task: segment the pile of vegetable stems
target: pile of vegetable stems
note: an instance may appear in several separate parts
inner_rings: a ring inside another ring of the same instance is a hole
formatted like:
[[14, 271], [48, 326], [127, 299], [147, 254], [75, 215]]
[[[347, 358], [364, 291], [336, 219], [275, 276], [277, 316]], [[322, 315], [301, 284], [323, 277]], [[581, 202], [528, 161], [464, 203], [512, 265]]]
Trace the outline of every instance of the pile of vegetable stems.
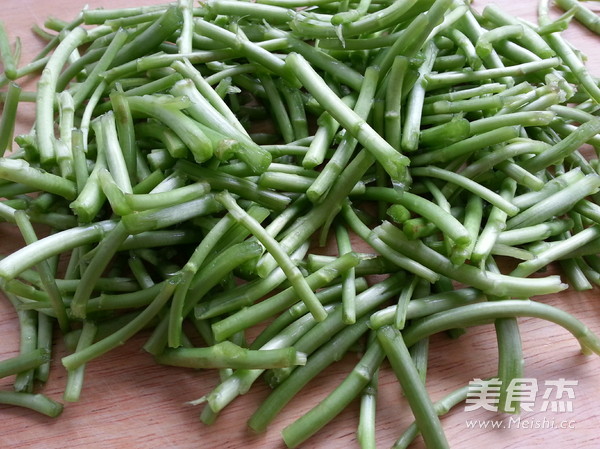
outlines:
[[[34, 29], [48, 44], [32, 62], [20, 63], [20, 46], [0, 27], [2, 114], [0, 125], [0, 219], [18, 227], [26, 246], [0, 259], [0, 286], [18, 313], [21, 341], [18, 355], [0, 361], [0, 377], [15, 375], [14, 391], [0, 391], [0, 401], [58, 417], [64, 406], [40, 392], [48, 378], [53, 336], [59, 335], [72, 353], [61, 359], [68, 376], [63, 401], [77, 401], [85, 388], [85, 365], [145, 330], [149, 336], [144, 348], [159, 364], [217, 370], [222, 382], [210, 392], [198, 387], [202, 422], [212, 424], [224, 408], [261, 378], [274, 389], [246, 423], [254, 432], [262, 432], [304, 385], [349, 351], [360, 351], [360, 362], [324, 400], [281, 432], [287, 446], [297, 447], [343, 410], [353, 399], [360, 398], [359, 443], [364, 448], [376, 447], [377, 372], [391, 366], [416, 420], [393, 446], [406, 447], [420, 432], [428, 448], [449, 448], [439, 416], [469, 395], [466, 386], [433, 404], [425, 387], [429, 336], [444, 331], [456, 336], [471, 325], [492, 324], [497, 335], [501, 412], [519, 408], [507, 399], [507, 385], [524, 376], [518, 316], [546, 319], [571, 331], [585, 353], [600, 353], [600, 339], [577, 319], [534, 298], [572, 288], [582, 292], [600, 283], [600, 205], [597, 151], [600, 147], [600, 87], [585, 66], [585, 57], [560, 35], [574, 19], [597, 33], [600, 21], [585, 5], [569, 0], [555, 1], [566, 14], [551, 20], [548, 1], [540, 1], [537, 24], [518, 19], [490, 4], [478, 13], [462, 0], [370, 0], [331, 2], [316, 0], [209, 1], [201, 4], [180, 0], [171, 4], [119, 9], [84, 9], [71, 23], [53, 19]], [[21, 102], [35, 102], [36, 120], [30, 133], [12, 135]], [[32, 73], [40, 76], [35, 92], [22, 91], [19, 81]], [[554, 263], [561, 265], [561, 275], [535, 274]]]

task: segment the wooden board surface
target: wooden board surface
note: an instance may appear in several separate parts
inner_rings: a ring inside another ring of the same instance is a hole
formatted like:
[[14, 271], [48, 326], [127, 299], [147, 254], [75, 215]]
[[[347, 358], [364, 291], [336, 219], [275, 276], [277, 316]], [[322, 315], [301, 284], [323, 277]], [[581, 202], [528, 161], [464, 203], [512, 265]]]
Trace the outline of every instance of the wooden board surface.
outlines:
[[[200, 407], [185, 404], [208, 393], [218, 382], [215, 373], [157, 366], [141, 348], [148, 334], [140, 334], [125, 345], [88, 364], [84, 390], [80, 402], [67, 404], [61, 418], [50, 419], [22, 409], [0, 406], [0, 448], [71, 449], [79, 448], [130, 449], [177, 448], [283, 448], [279, 430], [307, 410], [339, 383], [357, 360], [353, 355], [334, 365], [307, 386], [296, 399], [284, 409], [266, 433], [256, 436], [246, 431], [245, 422], [257, 405], [269, 392], [262, 382], [257, 382], [249, 393], [235, 401], [223, 412], [215, 425], [207, 427], [199, 422]], [[508, 424], [509, 416], [483, 411], [464, 412], [464, 405], [460, 405], [442, 420], [453, 448], [600, 448], [600, 391], [599, 386], [600, 358], [581, 356], [576, 340], [560, 327], [535, 319], [520, 319], [526, 364], [525, 377], [537, 379], [542, 388], [544, 381], [562, 378], [579, 382], [574, 388], [573, 411], [563, 413], [541, 412], [542, 391], [538, 393], [535, 410], [522, 414], [522, 422], [536, 420], [554, 422], [555, 429], [519, 429], [515, 424], [497, 430], [468, 429], [466, 420], [504, 419]], [[482, 378], [494, 376], [497, 366], [495, 334], [489, 325], [471, 329], [458, 340], [450, 340], [445, 335], [432, 338], [427, 386], [434, 400], [478, 377]], [[28, 29], [35, 23], [41, 24], [48, 15], [70, 20], [84, 4], [81, 0], [1, 0], [0, 16], [12, 36], [21, 36], [25, 61], [29, 61], [42, 45]], [[390, 369], [386, 367], [381, 373], [377, 429], [378, 447], [389, 447], [413, 418]], [[333, 422], [304, 444], [305, 448], [345, 448], [358, 447], [355, 434], [358, 416], [357, 403], [353, 403]], [[595, 332], [600, 332], [600, 293], [596, 290], [579, 294], [571, 290], [538, 300], [564, 309], [583, 321]], [[0, 297], [0, 359], [15, 355], [18, 346], [16, 318], [10, 305]], [[600, 74], [600, 38], [575, 25], [567, 34], [574, 44], [588, 54], [592, 73]], [[41, 391], [59, 401], [67, 379], [59, 359], [67, 353], [59, 342], [54, 356], [50, 381]], [[497, 0], [497, 4], [512, 14], [534, 19], [536, 0], [507, 1]], [[20, 244], [20, 238], [6, 226], [0, 224], [0, 251], [5, 254]], [[89, 7], [122, 7], [153, 3], [157, 0], [89, 0]], [[31, 112], [27, 112], [20, 126], [23, 131], [31, 124]], [[9, 386], [12, 378], [0, 380], [0, 387]], [[420, 438], [411, 448], [424, 448]], [[478, 9], [490, 2], [475, 0]], [[574, 428], [558, 428], [563, 421]], [[34, 89], [36, 83], [30, 82], [25, 88]]]

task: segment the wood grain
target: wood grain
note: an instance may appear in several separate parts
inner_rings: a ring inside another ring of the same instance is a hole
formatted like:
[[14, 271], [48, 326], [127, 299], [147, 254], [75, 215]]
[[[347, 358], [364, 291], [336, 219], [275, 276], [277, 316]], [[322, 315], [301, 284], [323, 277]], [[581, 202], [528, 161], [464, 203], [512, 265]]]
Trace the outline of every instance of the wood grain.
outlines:
[[[88, 364], [84, 390], [80, 401], [66, 405], [63, 415], [54, 420], [21, 409], [0, 406], [0, 447], [30, 449], [120, 448], [143, 449], [174, 448], [255, 448], [272, 449], [284, 447], [279, 432], [287, 424], [314, 405], [341, 381], [357, 360], [357, 355], [350, 355], [332, 366], [316, 379], [283, 411], [265, 434], [256, 436], [246, 431], [245, 422], [257, 405], [268, 393], [268, 389], [260, 382], [226, 409], [213, 427], [206, 427], [199, 422], [200, 408], [185, 404], [211, 391], [218, 381], [215, 373], [158, 366], [141, 348], [148, 334], [139, 334], [125, 345]], [[536, 378], [540, 382], [562, 378], [578, 380], [572, 413], [531, 412], [522, 414], [522, 419], [570, 420], [574, 421], [575, 429], [500, 429], [494, 430], [467, 429], [465, 420], [509, 418], [488, 412], [465, 412], [461, 404], [442, 420], [452, 447], [465, 448], [487, 447], [496, 449], [521, 448], [599, 448], [600, 390], [597, 376], [600, 371], [600, 358], [581, 356], [576, 341], [565, 331], [555, 325], [532, 319], [520, 319], [526, 364], [526, 376]], [[475, 378], [494, 376], [497, 366], [495, 334], [489, 325], [471, 329], [457, 341], [439, 335], [432, 338], [427, 386], [434, 400]], [[2, 0], [1, 19], [5, 22], [12, 37], [21, 36], [26, 62], [43, 46], [28, 29], [35, 23], [41, 24], [48, 15], [70, 20], [83, 5], [80, 0]], [[412, 415], [401, 394], [397, 381], [386, 364], [381, 374], [378, 410], [378, 447], [389, 447], [412, 420]], [[353, 403], [338, 418], [305, 444], [305, 448], [345, 448], [358, 447], [355, 434], [358, 415], [357, 403]], [[565, 310], [582, 320], [595, 332], [600, 332], [600, 296], [596, 290], [580, 294], [571, 290], [539, 300]], [[7, 301], [0, 300], [0, 358], [16, 355], [18, 344], [16, 316]], [[600, 56], [595, 51], [600, 43], [600, 38], [574, 25], [567, 35], [577, 47], [588, 52], [591, 71], [600, 74]], [[67, 353], [58, 338], [50, 379], [42, 392], [60, 401], [66, 378], [59, 359]], [[496, 0], [497, 4], [513, 15], [534, 19], [536, 0], [506, 1]], [[0, 224], [0, 247], [3, 254], [20, 245], [20, 237], [8, 227]], [[90, 0], [89, 7], [121, 7], [158, 2], [154, 0]], [[18, 125], [25, 132], [32, 125], [32, 108], [23, 108], [23, 118]], [[0, 387], [9, 387], [12, 378], [0, 380]], [[35, 89], [35, 80], [31, 79], [24, 88]], [[488, 2], [475, 0], [474, 5], [480, 9]], [[423, 441], [419, 440], [412, 447], [423, 448]]]

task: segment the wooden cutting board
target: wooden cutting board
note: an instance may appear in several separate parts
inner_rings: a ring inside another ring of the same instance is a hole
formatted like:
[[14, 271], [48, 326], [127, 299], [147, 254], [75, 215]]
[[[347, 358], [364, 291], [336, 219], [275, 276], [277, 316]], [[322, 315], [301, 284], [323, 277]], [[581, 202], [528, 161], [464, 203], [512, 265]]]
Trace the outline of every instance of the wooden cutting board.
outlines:
[[[330, 367], [311, 383], [281, 413], [265, 434], [253, 435], [246, 430], [245, 422], [256, 407], [268, 394], [268, 388], [260, 381], [244, 396], [237, 399], [223, 412], [215, 425], [206, 428], [199, 420], [200, 407], [185, 404], [207, 393], [219, 382], [215, 373], [158, 366], [141, 348], [148, 334], [140, 334], [123, 346], [88, 364], [84, 388], [80, 402], [67, 404], [61, 417], [50, 419], [22, 409], [0, 406], [0, 448], [71, 449], [92, 448], [115, 449], [282, 448], [280, 430], [313, 406], [342, 380], [359, 358], [353, 354]], [[576, 340], [560, 327], [535, 319], [520, 319], [526, 366], [526, 377], [536, 379], [540, 388], [533, 411], [523, 413], [520, 424], [509, 416], [480, 410], [465, 412], [463, 403], [442, 419], [452, 448], [600, 448], [600, 392], [599, 388], [600, 358], [581, 356]], [[496, 339], [491, 325], [468, 329], [468, 333], [457, 340], [438, 335], [431, 339], [430, 362], [427, 385], [432, 398], [436, 400], [473, 379], [494, 376], [497, 368]], [[43, 46], [29, 31], [33, 23], [41, 24], [48, 15], [70, 21], [83, 5], [83, 0], [1, 0], [0, 18], [6, 25], [11, 37], [21, 36], [25, 62]], [[381, 371], [377, 420], [378, 447], [389, 447], [413, 419], [393, 374], [387, 366]], [[358, 447], [356, 435], [358, 404], [354, 403], [302, 447], [309, 448], [345, 448]], [[595, 289], [584, 294], [569, 290], [555, 296], [538, 298], [543, 302], [560, 307], [583, 321], [595, 332], [600, 332], [600, 293]], [[545, 382], [562, 379], [576, 381], [571, 412], [540, 411]], [[0, 297], [0, 359], [14, 355], [18, 346], [16, 317], [8, 302]], [[600, 38], [577, 25], [565, 33], [575, 45], [589, 55], [588, 65], [593, 73], [600, 74]], [[42, 392], [60, 401], [66, 378], [59, 359], [67, 353], [59, 342], [54, 355], [50, 379]], [[497, 4], [510, 13], [533, 20], [537, 1], [533, 0], [510, 1], [496, 0]], [[7, 226], [0, 224], [0, 252], [4, 254], [13, 250], [20, 244], [20, 236]], [[159, 2], [155, 0], [90, 0], [89, 7], [125, 7]], [[468, 428], [467, 421], [501, 420], [507, 428], [491, 430]], [[32, 126], [32, 109], [24, 107], [25, 117], [19, 125], [22, 132]], [[474, 6], [480, 10], [488, 1], [475, 0]], [[0, 380], [0, 387], [9, 387], [12, 378]], [[29, 80], [24, 89], [33, 90], [36, 82]], [[412, 448], [423, 448], [423, 443], [419, 438]]]

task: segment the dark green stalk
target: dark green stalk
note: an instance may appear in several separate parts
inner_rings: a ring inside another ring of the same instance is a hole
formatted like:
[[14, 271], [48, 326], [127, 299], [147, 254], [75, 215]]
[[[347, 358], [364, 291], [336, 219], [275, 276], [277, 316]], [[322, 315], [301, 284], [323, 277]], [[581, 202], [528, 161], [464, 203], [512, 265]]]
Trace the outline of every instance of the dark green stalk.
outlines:
[[[400, 293], [403, 284], [405, 280], [404, 274], [400, 273], [372, 286], [357, 296], [357, 306], [356, 313], [358, 322], [361, 318], [366, 316], [386, 301]], [[312, 329], [300, 338], [295, 344], [296, 349], [309, 355], [309, 356], [320, 347], [327, 344], [333, 336], [348, 326], [343, 321], [343, 312], [341, 307], [337, 307], [324, 322], [319, 323]], [[270, 385], [278, 385], [288, 378], [291, 372], [291, 368], [274, 370], [270, 372], [271, 375], [268, 381]]]
[[433, 41], [430, 41], [424, 50], [424, 61], [419, 68], [418, 73], [418, 78], [409, 93], [406, 102], [406, 114], [401, 135], [401, 148], [406, 151], [413, 152], [418, 148], [421, 123], [421, 117], [424, 111], [423, 105], [426, 89], [426, 76], [431, 73], [433, 64], [437, 55], [438, 50]]
[[410, 22], [403, 33], [390, 48], [379, 54], [376, 60], [376, 64], [380, 65], [382, 74], [386, 76], [391, 66], [394, 58], [399, 55], [403, 55], [407, 57], [414, 57], [423, 47], [438, 25], [442, 24], [445, 13], [451, 7], [452, 0], [435, 0], [427, 10], [427, 13], [421, 13]]
[[124, 97], [124, 94], [118, 91], [114, 91], [110, 93], [110, 103], [113, 110], [116, 127], [116, 131], [122, 152], [122, 158], [127, 170], [128, 177], [131, 182], [135, 184], [134, 180], [142, 181], [137, 172], [137, 150], [136, 135], [134, 129], [132, 114], [128, 103]]
[[[506, 212], [495, 206], [489, 213], [486, 223], [479, 235], [476, 243], [472, 251], [471, 260], [474, 264], [483, 266], [490, 254], [498, 236], [506, 226], [507, 215]], [[514, 196], [517, 186], [514, 180], [509, 178], [504, 179], [500, 187], [500, 194], [505, 201], [510, 201]]]
[[[343, 138], [334, 154], [327, 162], [317, 177], [307, 191], [308, 198], [314, 203], [318, 203], [324, 200], [329, 191], [350, 160], [358, 142], [357, 139], [346, 133]], [[365, 72], [365, 80], [361, 87], [358, 98], [354, 106], [354, 110], [359, 117], [366, 120], [372, 108], [372, 104], [377, 88], [377, 79], [379, 75], [376, 68], [368, 67]]]
[[138, 211], [171, 206], [196, 199], [205, 195], [210, 191], [210, 185], [199, 182], [165, 192], [142, 194], [125, 194], [125, 200], [133, 211]]
[[6, 98], [3, 103], [3, 108], [2, 117], [0, 120], [0, 156], [4, 155], [6, 151], [10, 147], [15, 124], [17, 116], [17, 110], [22, 88], [15, 83], [10, 83]]
[[[371, 377], [370, 381], [361, 393], [359, 422], [357, 432], [357, 436], [361, 449], [376, 449], [376, 415], [377, 397], [379, 370], [376, 370]], [[372, 332], [370, 336], [375, 335]]]
[[264, 88], [271, 108], [271, 112], [275, 122], [283, 138], [284, 142], [290, 142], [295, 140], [295, 135], [289, 115], [281, 97], [280, 93], [271, 77], [266, 74], [259, 74], [259, 79]]
[[[211, 249], [211, 243], [216, 244], [222, 228], [226, 230], [230, 223], [228, 217], [205, 245], [200, 244], [186, 266], [180, 271], [182, 279], [176, 290], [176, 296], [173, 301], [169, 314], [168, 339], [169, 346], [176, 347], [181, 344], [181, 327], [184, 317], [188, 315], [194, 307], [219, 281], [239, 265], [258, 256], [263, 249], [256, 242], [246, 241], [236, 244], [220, 252], [215, 258], [203, 265], [203, 260]], [[157, 338], [161, 332], [157, 330], [156, 334]]]
[[449, 213], [439, 206], [432, 202], [420, 196], [407, 192], [397, 192], [396, 190], [388, 188], [370, 187], [363, 196], [367, 199], [371, 200], [375, 199], [402, 205], [432, 222], [445, 233], [459, 246], [465, 246], [470, 244], [470, 237], [468, 233], [461, 223]]
[[226, 190], [248, 200], [254, 201], [270, 209], [281, 211], [287, 207], [290, 202], [290, 198], [280, 193], [261, 188], [251, 180], [208, 169], [184, 160], [179, 160], [175, 166], [175, 169], [185, 174], [191, 178], [200, 181], [208, 182], [214, 190]]
[[397, 302], [396, 311], [396, 315], [394, 325], [397, 329], [403, 329], [406, 323], [406, 319], [409, 303], [412, 298], [415, 289], [419, 280], [418, 276], [414, 276], [411, 281], [406, 287], [402, 289]]
[[[47, 362], [50, 356], [50, 352], [43, 348], [37, 348], [37, 315], [39, 314], [32, 310], [22, 310], [18, 307], [21, 302], [18, 298], [7, 291], [5, 291], [6, 296], [16, 309], [19, 325], [19, 351], [20, 355], [24, 355], [38, 352], [37, 357], [38, 361], [37, 366]], [[33, 389], [33, 384], [35, 372], [34, 367], [26, 368], [21, 369], [17, 363], [19, 370], [14, 372], [10, 372], [6, 375], [12, 374], [16, 374], [14, 381], [14, 390], [18, 392], [31, 392]], [[13, 363], [7, 362], [9, 367], [15, 367]], [[43, 361], [40, 356], [44, 357]]]
[[373, 341], [359, 362], [347, 377], [324, 399], [320, 403], [294, 422], [283, 429], [282, 436], [286, 444], [290, 448], [297, 447], [317, 432], [342, 411], [370, 382], [385, 356], [382, 348], [378, 342]]
[[[185, 77], [189, 78], [194, 84], [197, 90], [206, 100], [212, 107], [208, 109], [213, 109], [220, 113], [223, 117], [243, 135], [247, 137], [247, 132], [233, 112], [225, 102], [215, 91], [207, 81], [202, 76], [194, 66], [189, 61], [185, 60], [183, 62], [177, 61], [172, 64], [172, 68]], [[221, 124], [222, 127], [222, 122], [215, 121], [212, 125]], [[261, 153], [257, 152], [256, 158]], [[222, 130], [220, 127], [215, 129]], [[221, 131], [227, 135], [228, 133]]]
[[[355, 273], [355, 269], [354, 267], [342, 274], [342, 285], [343, 283], [342, 298], [344, 321], [347, 324], [353, 324], [356, 320], [356, 289], [355, 282], [356, 278]], [[338, 254], [342, 255], [353, 251], [349, 234], [346, 228], [338, 224], [335, 229], [336, 238], [338, 249]]]
[[479, 324], [485, 321], [513, 317], [526, 316], [539, 318], [550, 321], [563, 327], [571, 333], [579, 342], [585, 354], [600, 353], [600, 339], [587, 328], [583, 323], [567, 313], [549, 305], [529, 300], [504, 300], [461, 306], [442, 313], [436, 313], [412, 323], [404, 332], [405, 343], [410, 346], [420, 339], [438, 332], [456, 327], [462, 327]]
[[76, 85], [76, 89], [73, 94], [73, 98], [76, 109], [82, 104], [84, 100], [97, 86], [101, 81], [102, 73], [108, 69], [119, 51], [125, 44], [128, 36], [124, 30], [119, 30], [115, 35], [113, 39], [103, 53], [102, 56], [94, 66], [93, 70], [89, 73], [86, 79], [83, 83]]
[[[307, 169], [313, 169], [324, 162], [326, 154], [329, 149], [340, 126], [338, 122], [327, 112], [323, 112], [317, 121], [319, 128], [317, 129], [305, 155], [302, 161], [302, 166]], [[348, 100], [349, 103], [353, 103], [353, 98]]]
[[559, 163], [571, 153], [579, 148], [591, 138], [600, 132], [600, 119], [595, 118], [582, 124], [572, 133], [567, 137], [559, 142], [549, 149], [524, 162], [522, 167], [533, 173], [541, 170], [553, 164]]
[[600, 186], [600, 176], [596, 175], [588, 175], [565, 187], [561, 190], [544, 198], [530, 207], [522, 210], [521, 212], [507, 221], [506, 226], [507, 230], [535, 225], [543, 222], [555, 216], [559, 216], [572, 208], [574, 205], [587, 196], [597, 191]]
[[308, 125], [304, 103], [301, 93], [299, 91], [288, 86], [284, 82], [278, 83], [278, 87], [281, 92], [286, 103], [290, 118], [291, 123], [294, 133], [294, 140], [304, 138], [309, 135], [308, 129]]
[[[300, 317], [309, 312], [304, 304], [300, 302], [294, 305], [281, 314], [266, 327], [256, 338], [250, 346], [251, 349], [258, 348], [274, 337], [284, 328]], [[326, 304], [334, 303], [333, 307], [338, 307], [337, 301], [340, 299], [343, 289], [343, 284], [336, 284], [331, 286], [320, 289], [316, 294], [320, 301], [327, 308]], [[357, 278], [355, 286], [356, 293], [361, 293], [368, 288], [367, 281], [363, 278]], [[327, 310], [334, 310], [330, 306]]]
[[[473, 388], [473, 384], [457, 389], [433, 404], [435, 412], [440, 416], [446, 414], [453, 407], [461, 402], [466, 400]], [[414, 421], [393, 445], [391, 449], [407, 449], [420, 432], [417, 425]]]
[[172, 102], [169, 98], [162, 102], [160, 97], [152, 96], [143, 96], [141, 97], [127, 97], [127, 101], [132, 112], [136, 112], [147, 115], [160, 121], [176, 133], [181, 140], [184, 141], [194, 156], [196, 162], [200, 163], [205, 161], [211, 157], [213, 153], [212, 143], [197, 125], [194, 120], [179, 110], [180, 107], [185, 107], [184, 104], [179, 105]]
[[274, 238], [268, 234], [260, 224], [239, 207], [233, 198], [227, 192], [223, 192], [217, 195], [217, 200], [227, 208], [234, 218], [244, 225], [262, 244], [266, 249], [274, 258], [283, 270], [301, 300], [305, 302], [308, 308], [318, 322], [326, 318], [326, 314], [301, 272]]
[[404, 394], [415, 417], [415, 422], [423, 437], [428, 448], [449, 448], [441, 423], [434, 409], [433, 404], [420, 378], [417, 370], [411, 358], [403, 335], [396, 329], [390, 326], [385, 326], [377, 330], [377, 337], [403, 389]]
[[475, 46], [467, 36], [463, 32], [458, 29], [452, 29], [448, 34], [449, 36], [456, 44], [462, 51], [465, 55], [468, 64], [472, 69], [477, 70], [481, 69], [483, 64], [479, 56], [476, 51]]
[[[282, 292], [250, 307], [241, 310], [226, 318], [213, 324], [212, 327], [217, 341], [221, 341], [236, 332], [258, 323], [271, 316], [293, 305], [298, 299], [293, 288], [291, 286]], [[348, 269], [358, 264], [358, 257], [353, 253], [348, 253], [338, 258], [330, 264], [306, 277], [306, 282], [310, 288], [315, 290], [328, 284]]]
[[393, 248], [405, 254], [409, 254], [416, 261], [434, 270], [444, 276], [475, 287], [491, 295], [500, 296], [526, 297], [546, 293], [555, 293], [564, 289], [567, 285], [561, 284], [559, 276], [548, 276], [544, 278], [539, 278], [523, 280], [519, 278], [491, 273], [466, 264], [457, 266], [444, 256], [429, 248], [423, 243], [419, 241], [409, 241], [400, 230], [389, 223], [385, 222], [375, 230], [375, 234]]
[[82, 350], [63, 358], [62, 363], [68, 370], [72, 370], [122, 344], [146, 326], [160, 311], [172, 295], [179, 279], [176, 277], [167, 280], [162, 289], [152, 302], [138, 315], [131, 321], [117, 331]]
[[274, 419], [276, 415], [307, 383], [335, 360], [339, 360], [354, 343], [368, 330], [366, 317], [362, 317], [354, 324], [347, 327], [330, 339], [329, 343], [308, 358], [306, 365], [298, 368], [265, 399], [255, 411], [248, 421], [249, 428], [258, 433], [265, 431], [269, 423]]
[[[65, 307], [62, 296], [58, 288], [55, 280], [55, 276], [47, 260], [39, 263], [37, 267], [42, 285], [50, 300], [54, 312], [59, 323], [60, 328], [63, 332], [67, 332], [70, 326], [67, 316]], [[15, 214], [15, 221], [21, 232], [27, 245], [32, 244], [38, 240], [36, 233], [25, 212], [18, 210]]]
[[286, 59], [286, 63], [294, 72], [303, 85], [336, 120], [370, 152], [374, 155], [377, 160], [383, 165], [393, 181], [400, 182], [405, 181], [405, 173], [408, 159], [397, 151], [378, 134], [355, 112], [343, 103], [339, 97], [333, 92], [302, 56], [292, 53]]
[[467, 155], [491, 145], [500, 144], [520, 136], [520, 130], [518, 126], [509, 126], [497, 129], [470, 137], [464, 140], [439, 149], [421, 153], [411, 158], [411, 165], [417, 166], [440, 162], [448, 162], [462, 156]]
[[[265, 370], [237, 370], [231, 376], [224, 380], [213, 390], [206, 396], [200, 399], [206, 401], [207, 405], [202, 413], [201, 419], [204, 423], [209, 424], [214, 420], [219, 412], [239, 395], [247, 392], [253, 384]], [[290, 324], [278, 334], [260, 346], [260, 349], [275, 349], [292, 346], [298, 338], [312, 328], [317, 323], [309, 312]]]
[[398, 150], [400, 150], [400, 146], [402, 131], [402, 119], [401, 115], [402, 109], [402, 101], [404, 85], [404, 81], [409, 65], [409, 59], [403, 56], [397, 56], [391, 66], [388, 81], [388, 87], [385, 98], [385, 139], [389, 142]]
[[462, 175], [462, 173], [459, 174], [433, 166], [413, 168], [410, 173], [415, 176], [425, 176], [444, 180], [457, 185], [469, 191], [487, 201], [496, 207], [500, 209], [510, 216], [514, 216], [519, 212], [519, 208], [514, 205], [500, 195], [482, 185], [477, 183]]
[[99, 297], [90, 298], [87, 303], [86, 308], [87, 313], [91, 313], [105, 310], [114, 310], [136, 308], [146, 306], [152, 302], [152, 301], [161, 290], [165, 281], [147, 287], [143, 287], [135, 291], [121, 294], [115, 294], [101, 293]]
[[114, 229], [109, 232], [99, 244], [97, 252], [94, 255], [82, 276], [81, 281], [74, 294], [70, 307], [73, 316], [82, 319], [86, 317], [86, 305], [97, 281], [100, 277], [114, 255], [118, 248], [124, 241], [129, 234], [122, 222], [119, 222]]

